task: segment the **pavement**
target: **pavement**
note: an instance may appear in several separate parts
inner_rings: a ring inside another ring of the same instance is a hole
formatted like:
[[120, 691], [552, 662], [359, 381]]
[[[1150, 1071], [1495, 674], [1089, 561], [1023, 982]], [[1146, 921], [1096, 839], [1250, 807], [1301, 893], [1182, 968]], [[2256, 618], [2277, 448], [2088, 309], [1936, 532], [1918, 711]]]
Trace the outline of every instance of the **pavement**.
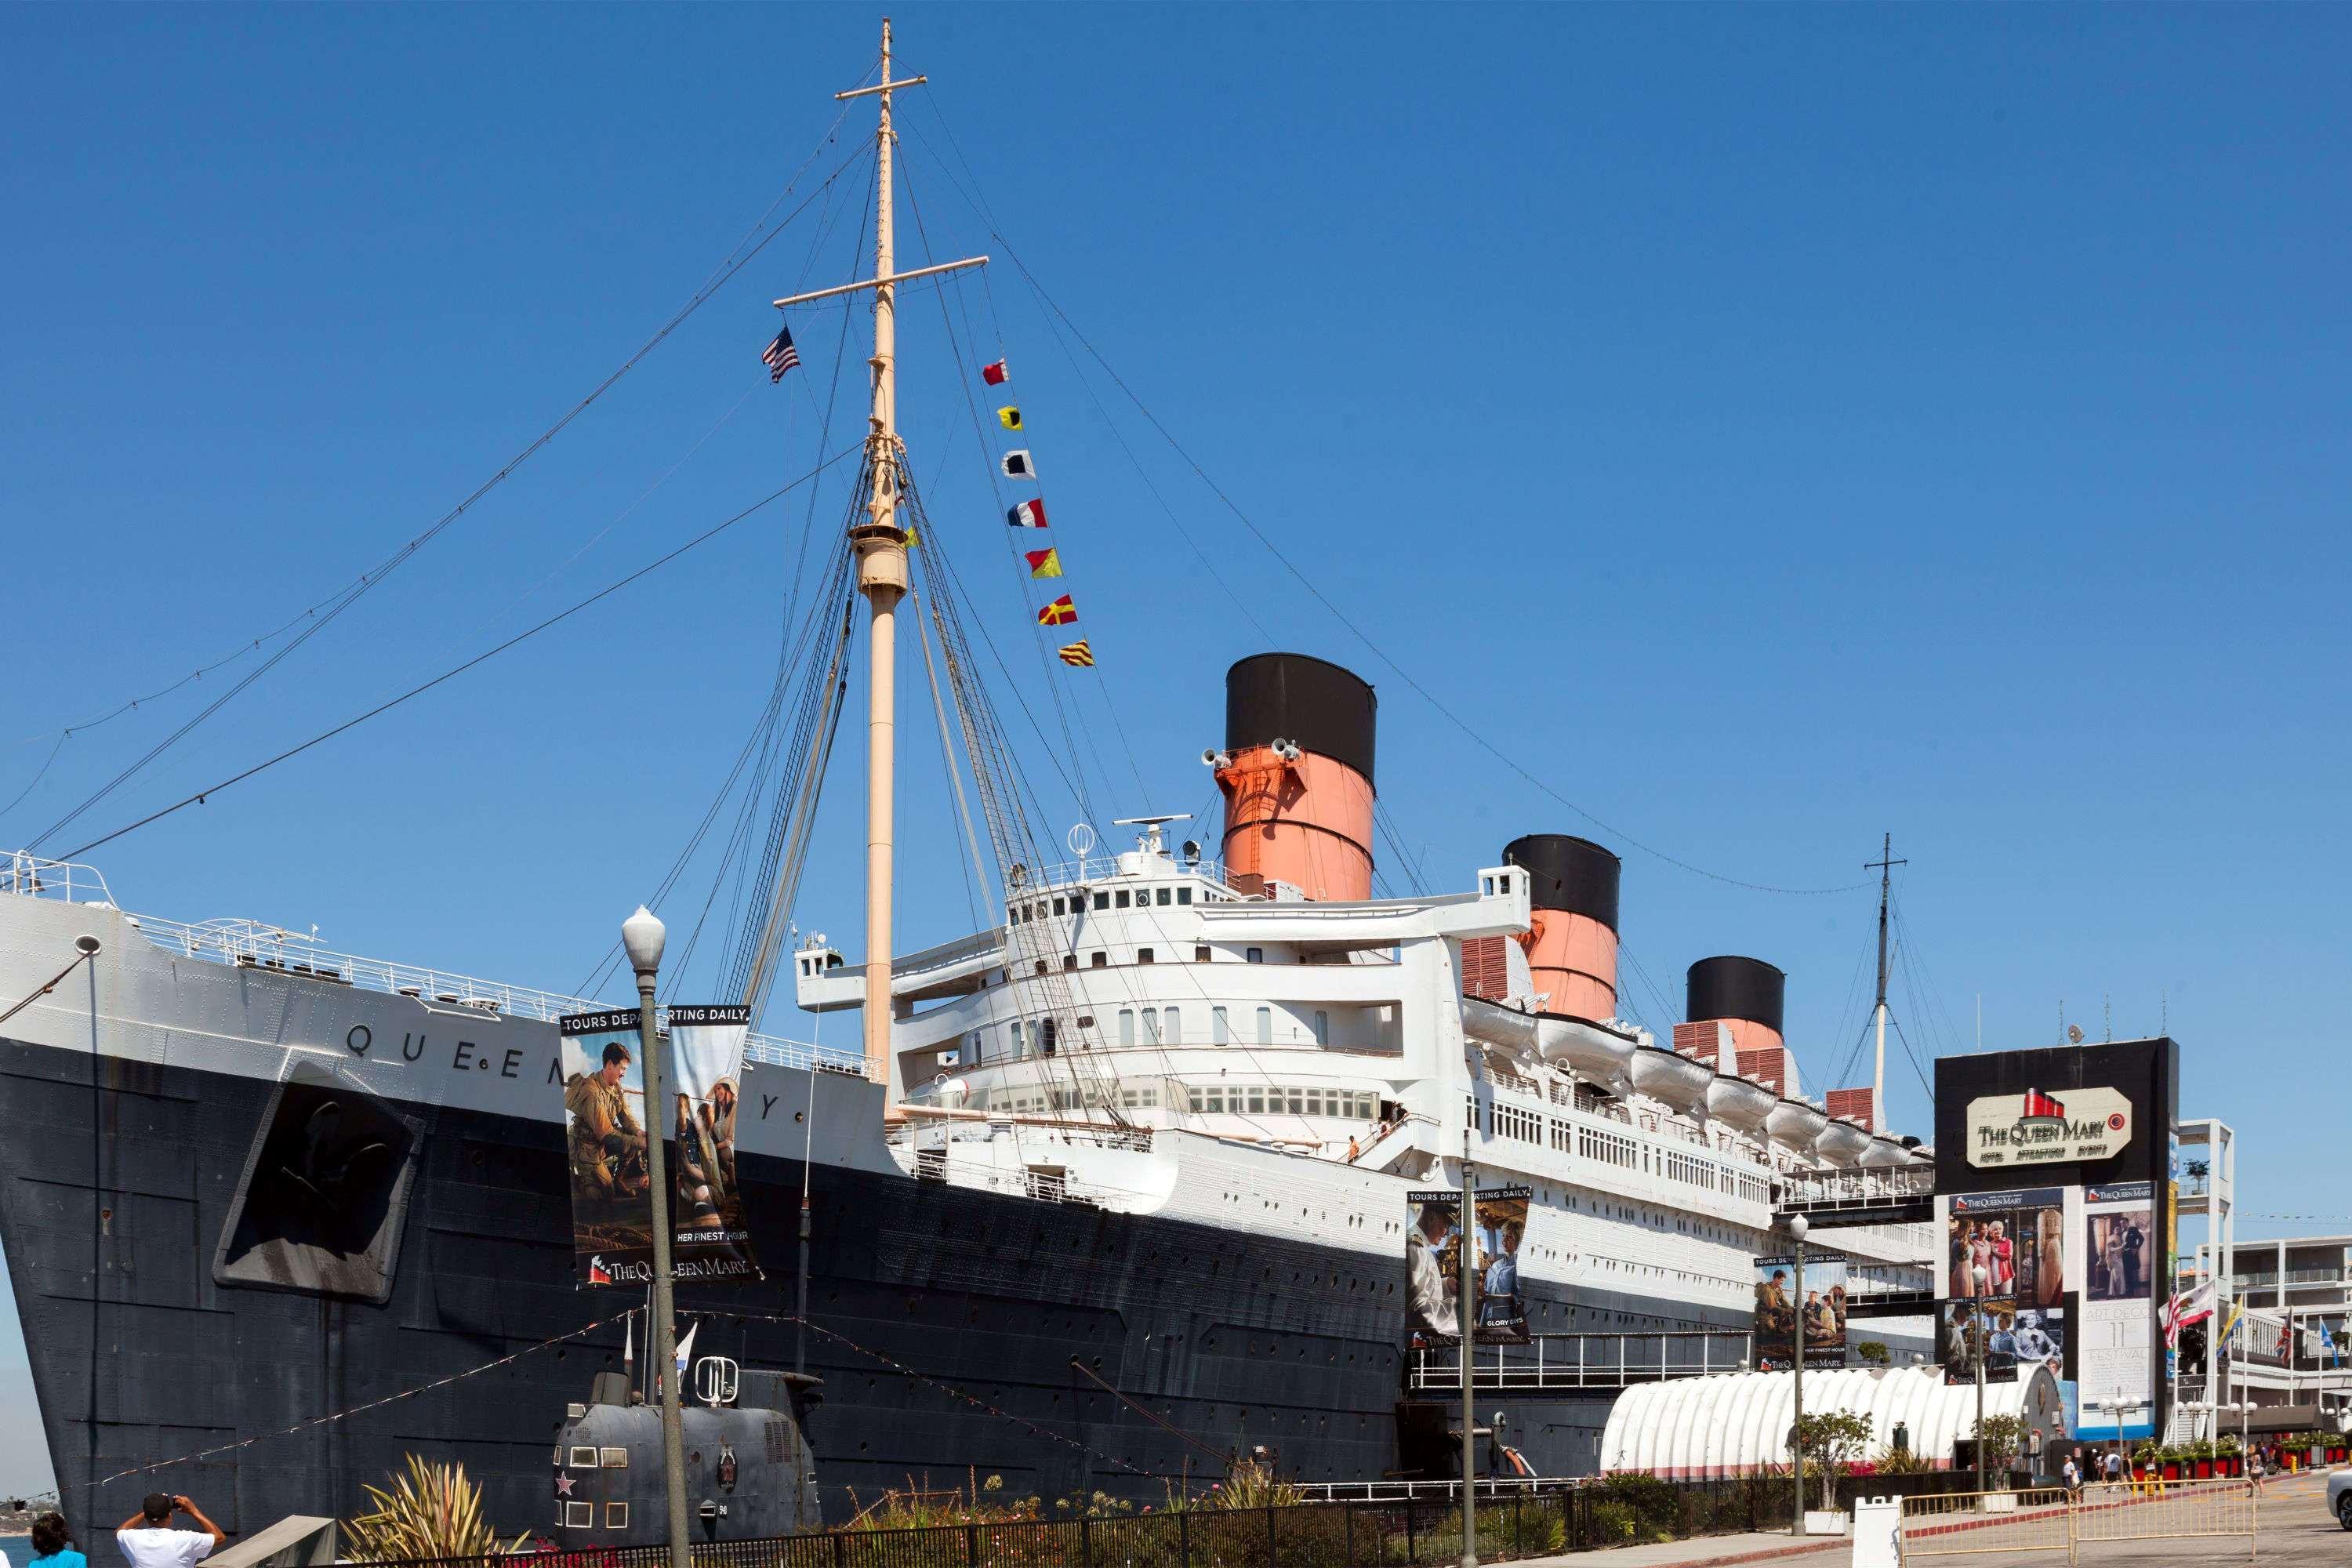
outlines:
[[[2260, 1503], [2258, 1542], [2240, 1536], [2080, 1542], [2076, 1564], [2138, 1568], [2145, 1564], [2221, 1564], [2253, 1561], [2264, 1568], [2339, 1568], [2352, 1561], [2352, 1538], [2325, 1509], [2325, 1473], [2272, 1479]], [[1727, 1568], [1787, 1560], [1793, 1568], [1843, 1568], [1851, 1559], [1851, 1542], [1845, 1538], [1811, 1538], [1801, 1542], [1784, 1531], [1715, 1536], [1524, 1560], [1522, 1568]], [[2063, 1549], [2044, 1552], [2006, 1550], [1994, 1553], [1960, 1553], [1927, 1561], [1927, 1568], [2067, 1568], [2068, 1555]]]

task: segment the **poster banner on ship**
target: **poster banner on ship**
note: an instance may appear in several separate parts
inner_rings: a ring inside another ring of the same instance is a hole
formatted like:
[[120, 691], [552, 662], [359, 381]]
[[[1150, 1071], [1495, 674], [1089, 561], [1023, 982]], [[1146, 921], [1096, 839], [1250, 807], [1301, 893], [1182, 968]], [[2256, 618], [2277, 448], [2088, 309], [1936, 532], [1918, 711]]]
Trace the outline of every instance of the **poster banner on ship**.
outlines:
[[[565, 1016], [559, 1020], [567, 1159], [572, 1195], [576, 1281], [582, 1288], [648, 1283], [652, 1277], [653, 1243], [646, 1134], [648, 1121], [635, 1009]], [[698, 1283], [760, 1279], [735, 1178], [735, 1113], [749, 1016], [747, 1006], [671, 1006], [666, 1044], [669, 1107], [666, 1163], [672, 1181], [673, 1266], [677, 1279]]]
[[1758, 1371], [1788, 1370], [1796, 1352], [1798, 1324], [1803, 1324], [1803, 1364], [1808, 1367], [1843, 1367], [1846, 1363], [1849, 1262], [1843, 1256], [1809, 1254], [1805, 1260], [1800, 1296], [1794, 1256], [1760, 1258], [1756, 1262], [1755, 1355]]
[[[1407, 1328], [1412, 1343], [1421, 1346], [1454, 1342], [1460, 1339], [1461, 1201], [1458, 1191], [1439, 1190], [1409, 1193]], [[1532, 1191], [1524, 1185], [1479, 1190], [1469, 1243], [1476, 1285], [1475, 1336], [1476, 1343], [1517, 1344], [1529, 1342], [1525, 1299], [1519, 1277], [1519, 1260]]]
[[2104, 1430], [2121, 1438], [2153, 1436], [2156, 1365], [2155, 1310], [2162, 1242], [2157, 1216], [2157, 1183], [2139, 1181], [2089, 1186], [2084, 1190], [2082, 1241], [2076, 1250], [2083, 1265], [2074, 1361], [2087, 1435]]

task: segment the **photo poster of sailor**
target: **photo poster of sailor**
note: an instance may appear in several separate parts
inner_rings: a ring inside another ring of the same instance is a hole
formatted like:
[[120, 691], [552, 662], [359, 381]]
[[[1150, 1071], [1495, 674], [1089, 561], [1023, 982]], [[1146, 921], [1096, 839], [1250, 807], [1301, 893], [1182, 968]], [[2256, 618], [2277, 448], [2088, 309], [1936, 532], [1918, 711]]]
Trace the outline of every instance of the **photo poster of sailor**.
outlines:
[[[1409, 1193], [1407, 1328], [1415, 1348], [1458, 1342], [1460, 1337], [1461, 1196], [1457, 1190]], [[1470, 1238], [1471, 1264], [1475, 1272], [1474, 1338], [1480, 1344], [1524, 1344], [1530, 1341], [1519, 1272], [1520, 1253], [1527, 1228], [1530, 1187], [1511, 1186], [1478, 1191]]]
[[[559, 1020], [567, 1156], [573, 1218], [576, 1282], [581, 1288], [650, 1284], [654, 1264], [646, 1130], [655, 1112], [646, 1105], [637, 1015], [633, 1009], [564, 1016]], [[739, 1005], [669, 1007], [666, 1046], [667, 1146], [674, 1276], [682, 1281], [714, 1282], [761, 1279], [735, 1176], [735, 1121], [750, 1009]]]
[[1791, 1363], [1799, 1321], [1804, 1326], [1804, 1364], [1808, 1367], [1843, 1367], [1846, 1362], [1849, 1261], [1842, 1255], [1809, 1255], [1804, 1268], [1802, 1300], [1797, 1296], [1794, 1257], [1770, 1257], [1757, 1259], [1755, 1342], [1758, 1371], [1785, 1371]]

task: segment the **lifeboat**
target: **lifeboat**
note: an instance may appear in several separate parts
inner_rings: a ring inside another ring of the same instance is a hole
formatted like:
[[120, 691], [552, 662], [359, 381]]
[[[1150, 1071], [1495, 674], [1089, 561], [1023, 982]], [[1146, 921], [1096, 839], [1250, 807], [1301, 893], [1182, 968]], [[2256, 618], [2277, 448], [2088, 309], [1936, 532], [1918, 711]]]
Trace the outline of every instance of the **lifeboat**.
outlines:
[[1637, 1091], [1676, 1110], [1687, 1112], [1699, 1110], [1706, 1106], [1709, 1083], [1718, 1075], [1706, 1064], [1654, 1046], [1642, 1046], [1633, 1050], [1630, 1063], [1631, 1081]]
[[1765, 1119], [1765, 1131], [1773, 1141], [1791, 1149], [1809, 1152], [1829, 1123], [1826, 1114], [1819, 1109], [1799, 1100], [1780, 1098]]
[[1814, 1152], [1828, 1163], [1842, 1168], [1853, 1168], [1860, 1163], [1861, 1157], [1873, 1142], [1873, 1134], [1851, 1120], [1832, 1120], [1814, 1141]]
[[1623, 1085], [1630, 1081], [1633, 1059], [1640, 1048], [1635, 1038], [1585, 1019], [1552, 1015], [1540, 1015], [1537, 1017], [1538, 1050], [1545, 1060], [1571, 1068], [1583, 1076], [1610, 1084]]
[[1864, 1168], [1871, 1170], [1885, 1170], [1903, 1167], [1910, 1163], [1910, 1152], [1895, 1139], [1876, 1135], [1863, 1152], [1860, 1163]]
[[1744, 1078], [1717, 1074], [1707, 1085], [1706, 1097], [1706, 1115], [1739, 1130], [1752, 1131], [1763, 1126], [1779, 1099], [1767, 1086]]

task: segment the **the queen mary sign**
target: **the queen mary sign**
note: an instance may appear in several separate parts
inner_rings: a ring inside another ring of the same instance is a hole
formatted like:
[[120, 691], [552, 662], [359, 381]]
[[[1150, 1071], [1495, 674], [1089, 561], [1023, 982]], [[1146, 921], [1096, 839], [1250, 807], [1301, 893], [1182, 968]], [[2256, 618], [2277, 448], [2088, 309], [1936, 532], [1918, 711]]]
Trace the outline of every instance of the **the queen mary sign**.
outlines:
[[2055, 1093], [2029, 1089], [2023, 1095], [1982, 1097], [1969, 1102], [1966, 1156], [1971, 1164], [1982, 1167], [2006, 1167], [2103, 1160], [2117, 1154], [2130, 1142], [2133, 1131], [2131, 1101], [2122, 1091], [2105, 1088], [2084, 1088]]

